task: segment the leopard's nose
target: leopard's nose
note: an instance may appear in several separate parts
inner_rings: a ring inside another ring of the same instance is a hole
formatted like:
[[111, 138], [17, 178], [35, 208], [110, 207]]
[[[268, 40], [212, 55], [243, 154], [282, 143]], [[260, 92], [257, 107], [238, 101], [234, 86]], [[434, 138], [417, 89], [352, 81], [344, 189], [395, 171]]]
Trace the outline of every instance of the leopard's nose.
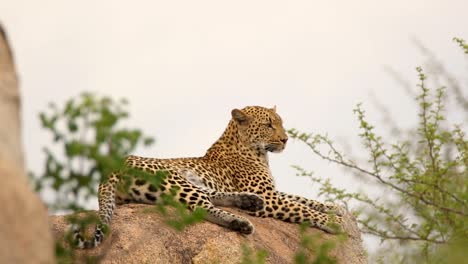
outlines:
[[286, 144], [288, 140], [288, 137], [284, 137], [286, 138], [282, 138], [281, 141], [282, 142], [284, 143], [282, 144]]

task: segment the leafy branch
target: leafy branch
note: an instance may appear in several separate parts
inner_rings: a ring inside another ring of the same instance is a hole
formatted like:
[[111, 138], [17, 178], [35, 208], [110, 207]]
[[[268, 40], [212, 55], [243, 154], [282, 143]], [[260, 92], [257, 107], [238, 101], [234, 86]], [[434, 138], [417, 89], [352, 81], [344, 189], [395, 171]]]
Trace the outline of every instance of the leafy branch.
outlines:
[[[320, 187], [318, 196], [325, 196], [326, 200], [343, 202], [348, 208], [351, 203], [358, 205], [355, 214], [363, 232], [380, 238], [389, 248], [392, 240], [399, 244], [408, 243], [421, 250], [407, 250], [398, 259], [402, 260], [407, 256], [417, 258], [422, 257], [428, 260], [445, 245], [452, 243], [453, 239], [461, 234], [468, 236], [468, 176], [467, 172], [468, 158], [468, 143], [462, 125], [451, 125], [451, 129], [445, 128], [450, 126], [445, 118], [445, 109], [447, 88], [443, 87], [432, 89], [426, 84], [427, 78], [421, 67], [416, 68], [419, 82], [417, 86], [420, 91], [415, 99], [419, 108], [417, 128], [406, 139], [399, 133], [400, 139], [394, 142], [389, 142], [376, 133], [373, 125], [368, 122], [362, 104], [358, 104], [354, 110], [360, 129], [359, 136], [368, 159], [364, 162], [359, 162], [348, 157], [336, 147], [332, 140], [326, 135], [303, 133], [295, 129], [288, 130], [290, 137], [304, 143], [316, 156], [353, 172], [364, 182], [370, 183], [386, 196], [374, 197], [361, 192], [353, 192], [333, 186], [329, 179], [323, 179], [315, 176], [301, 167], [295, 166], [298, 175], [308, 177]], [[465, 41], [455, 40], [465, 49]]]
[[111, 172], [121, 169], [124, 157], [140, 146], [150, 146], [154, 141], [151, 137], [145, 136], [139, 129], [130, 129], [121, 127], [121, 123], [128, 118], [127, 101], [123, 100], [116, 101], [108, 97], [99, 97], [90, 93], [83, 93], [78, 97], [67, 101], [62, 108], [53, 103], [49, 104], [48, 111], [40, 113], [39, 117], [43, 128], [51, 134], [54, 142], [53, 146], [43, 147], [46, 158], [44, 172], [39, 175], [32, 174], [32, 179], [38, 192], [43, 193], [53, 191], [55, 198], [49, 205], [53, 210], [82, 210], [84, 202], [97, 195], [97, 184]]

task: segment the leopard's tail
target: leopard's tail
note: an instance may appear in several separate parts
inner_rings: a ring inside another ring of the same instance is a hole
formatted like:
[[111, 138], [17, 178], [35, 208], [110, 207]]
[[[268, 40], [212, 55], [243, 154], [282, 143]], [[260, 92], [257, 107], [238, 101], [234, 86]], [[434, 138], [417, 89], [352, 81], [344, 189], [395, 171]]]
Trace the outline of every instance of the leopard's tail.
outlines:
[[82, 235], [81, 229], [78, 225], [73, 225], [71, 231], [72, 235], [73, 243], [77, 248], [86, 249], [93, 248], [99, 246], [103, 241], [105, 233], [104, 231], [110, 223], [113, 213], [115, 206], [115, 196], [116, 186], [120, 179], [120, 175], [117, 173], [113, 173], [109, 176], [108, 180], [100, 183], [98, 192], [99, 208], [99, 224], [96, 225], [96, 228], [92, 239], [88, 240], [84, 239]]
[[94, 234], [92, 239], [86, 240], [82, 235], [81, 228], [77, 225], [72, 225], [71, 229], [72, 235], [73, 243], [76, 248], [83, 249], [89, 249], [94, 248], [100, 245], [102, 242], [104, 238], [103, 226], [99, 223], [96, 227]]

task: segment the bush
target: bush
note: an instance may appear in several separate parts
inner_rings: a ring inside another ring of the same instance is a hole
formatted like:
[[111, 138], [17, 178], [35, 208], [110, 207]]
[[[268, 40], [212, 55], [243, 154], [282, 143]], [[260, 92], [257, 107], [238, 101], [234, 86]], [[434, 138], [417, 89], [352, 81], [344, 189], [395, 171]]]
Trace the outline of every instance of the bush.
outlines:
[[[331, 201], [341, 201], [347, 206], [351, 203], [358, 205], [356, 212], [357, 219], [363, 232], [379, 238], [382, 243], [376, 257], [384, 262], [413, 263], [419, 262], [432, 263], [459, 263], [468, 257], [467, 252], [460, 249], [468, 247], [468, 142], [463, 125], [454, 125], [447, 123], [445, 110], [447, 90], [445, 87], [429, 89], [426, 82], [427, 78], [422, 69], [417, 67], [419, 93], [416, 99], [419, 109], [417, 128], [407, 135], [400, 134], [400, 138], [393, 142], [386, 141], [376, 133], [373, 125], [368, 122], [365, 111], [360, 103], [354, 110], [361, 130], [359, 135], [364, 150], [368, 155], [368, 162], [360, 162], [348, 157], [338, 149], [331, 139], [323, 135], [302, 133], [294, 129], [289, 131], [290, 136], [306, 144], [314, 154], [321, 158], [351, 171], [357, 176], [356, 181], [363, 181], [386, 195], [377, 198], [362, 192], [354, 192], [336, 187], [327, 179], [320, 178], [300, 167], [296, 167], [299, 175], [307, 176], [320, 186], [320, 195]], [[460, 97], [460, 90], [455, 90], [461, 112], [467, 114], [466, 99]], [[468, 47], [462, 39], [454, 39], [468, 54]]]
[[114, 100], [109, 97], [100, 97], [90, 93], [83, 93], [78, 97], [67, 101], [62, 108], [53, 103], [49, 104], [48, 111], [41, 112], [39, 116], [43, 128], [50, 133], [55, 145], [44, 147], [46, 158], [43, 172], [39, 175], [32, 174], [32, 179], [36, 189], [42, 196], [53, 196], [54, 200], [48, 204], [52, 210], [70, 210], [74, 211], [83, 209], [86, 202], [97, 195], [97, 185], [112, 171], [120, 169], [126, 156], [140, 146], [149, 146], [154, 142], [153, 138], [146, 136], [140, 129], [130, 129], [121, 127], [121, 123], [128, 118], [127, 101], [122, 99], [118, 101]]

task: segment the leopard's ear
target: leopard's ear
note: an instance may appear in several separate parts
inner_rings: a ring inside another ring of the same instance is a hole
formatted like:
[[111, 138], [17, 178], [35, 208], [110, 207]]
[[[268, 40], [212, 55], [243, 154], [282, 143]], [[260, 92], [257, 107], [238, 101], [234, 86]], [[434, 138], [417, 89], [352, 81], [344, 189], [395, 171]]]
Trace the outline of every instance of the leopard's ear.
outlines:
[[251, 118], [245, 113], [241, 110], [237, 109], [233, 109], [231, 112], [232, 118], [238, 123], [242, 125], [249, 123], [249, 122]]
[[274, 105], [273, 108], [271, 108], [272, 111], [276, 113], [276, 105]]

